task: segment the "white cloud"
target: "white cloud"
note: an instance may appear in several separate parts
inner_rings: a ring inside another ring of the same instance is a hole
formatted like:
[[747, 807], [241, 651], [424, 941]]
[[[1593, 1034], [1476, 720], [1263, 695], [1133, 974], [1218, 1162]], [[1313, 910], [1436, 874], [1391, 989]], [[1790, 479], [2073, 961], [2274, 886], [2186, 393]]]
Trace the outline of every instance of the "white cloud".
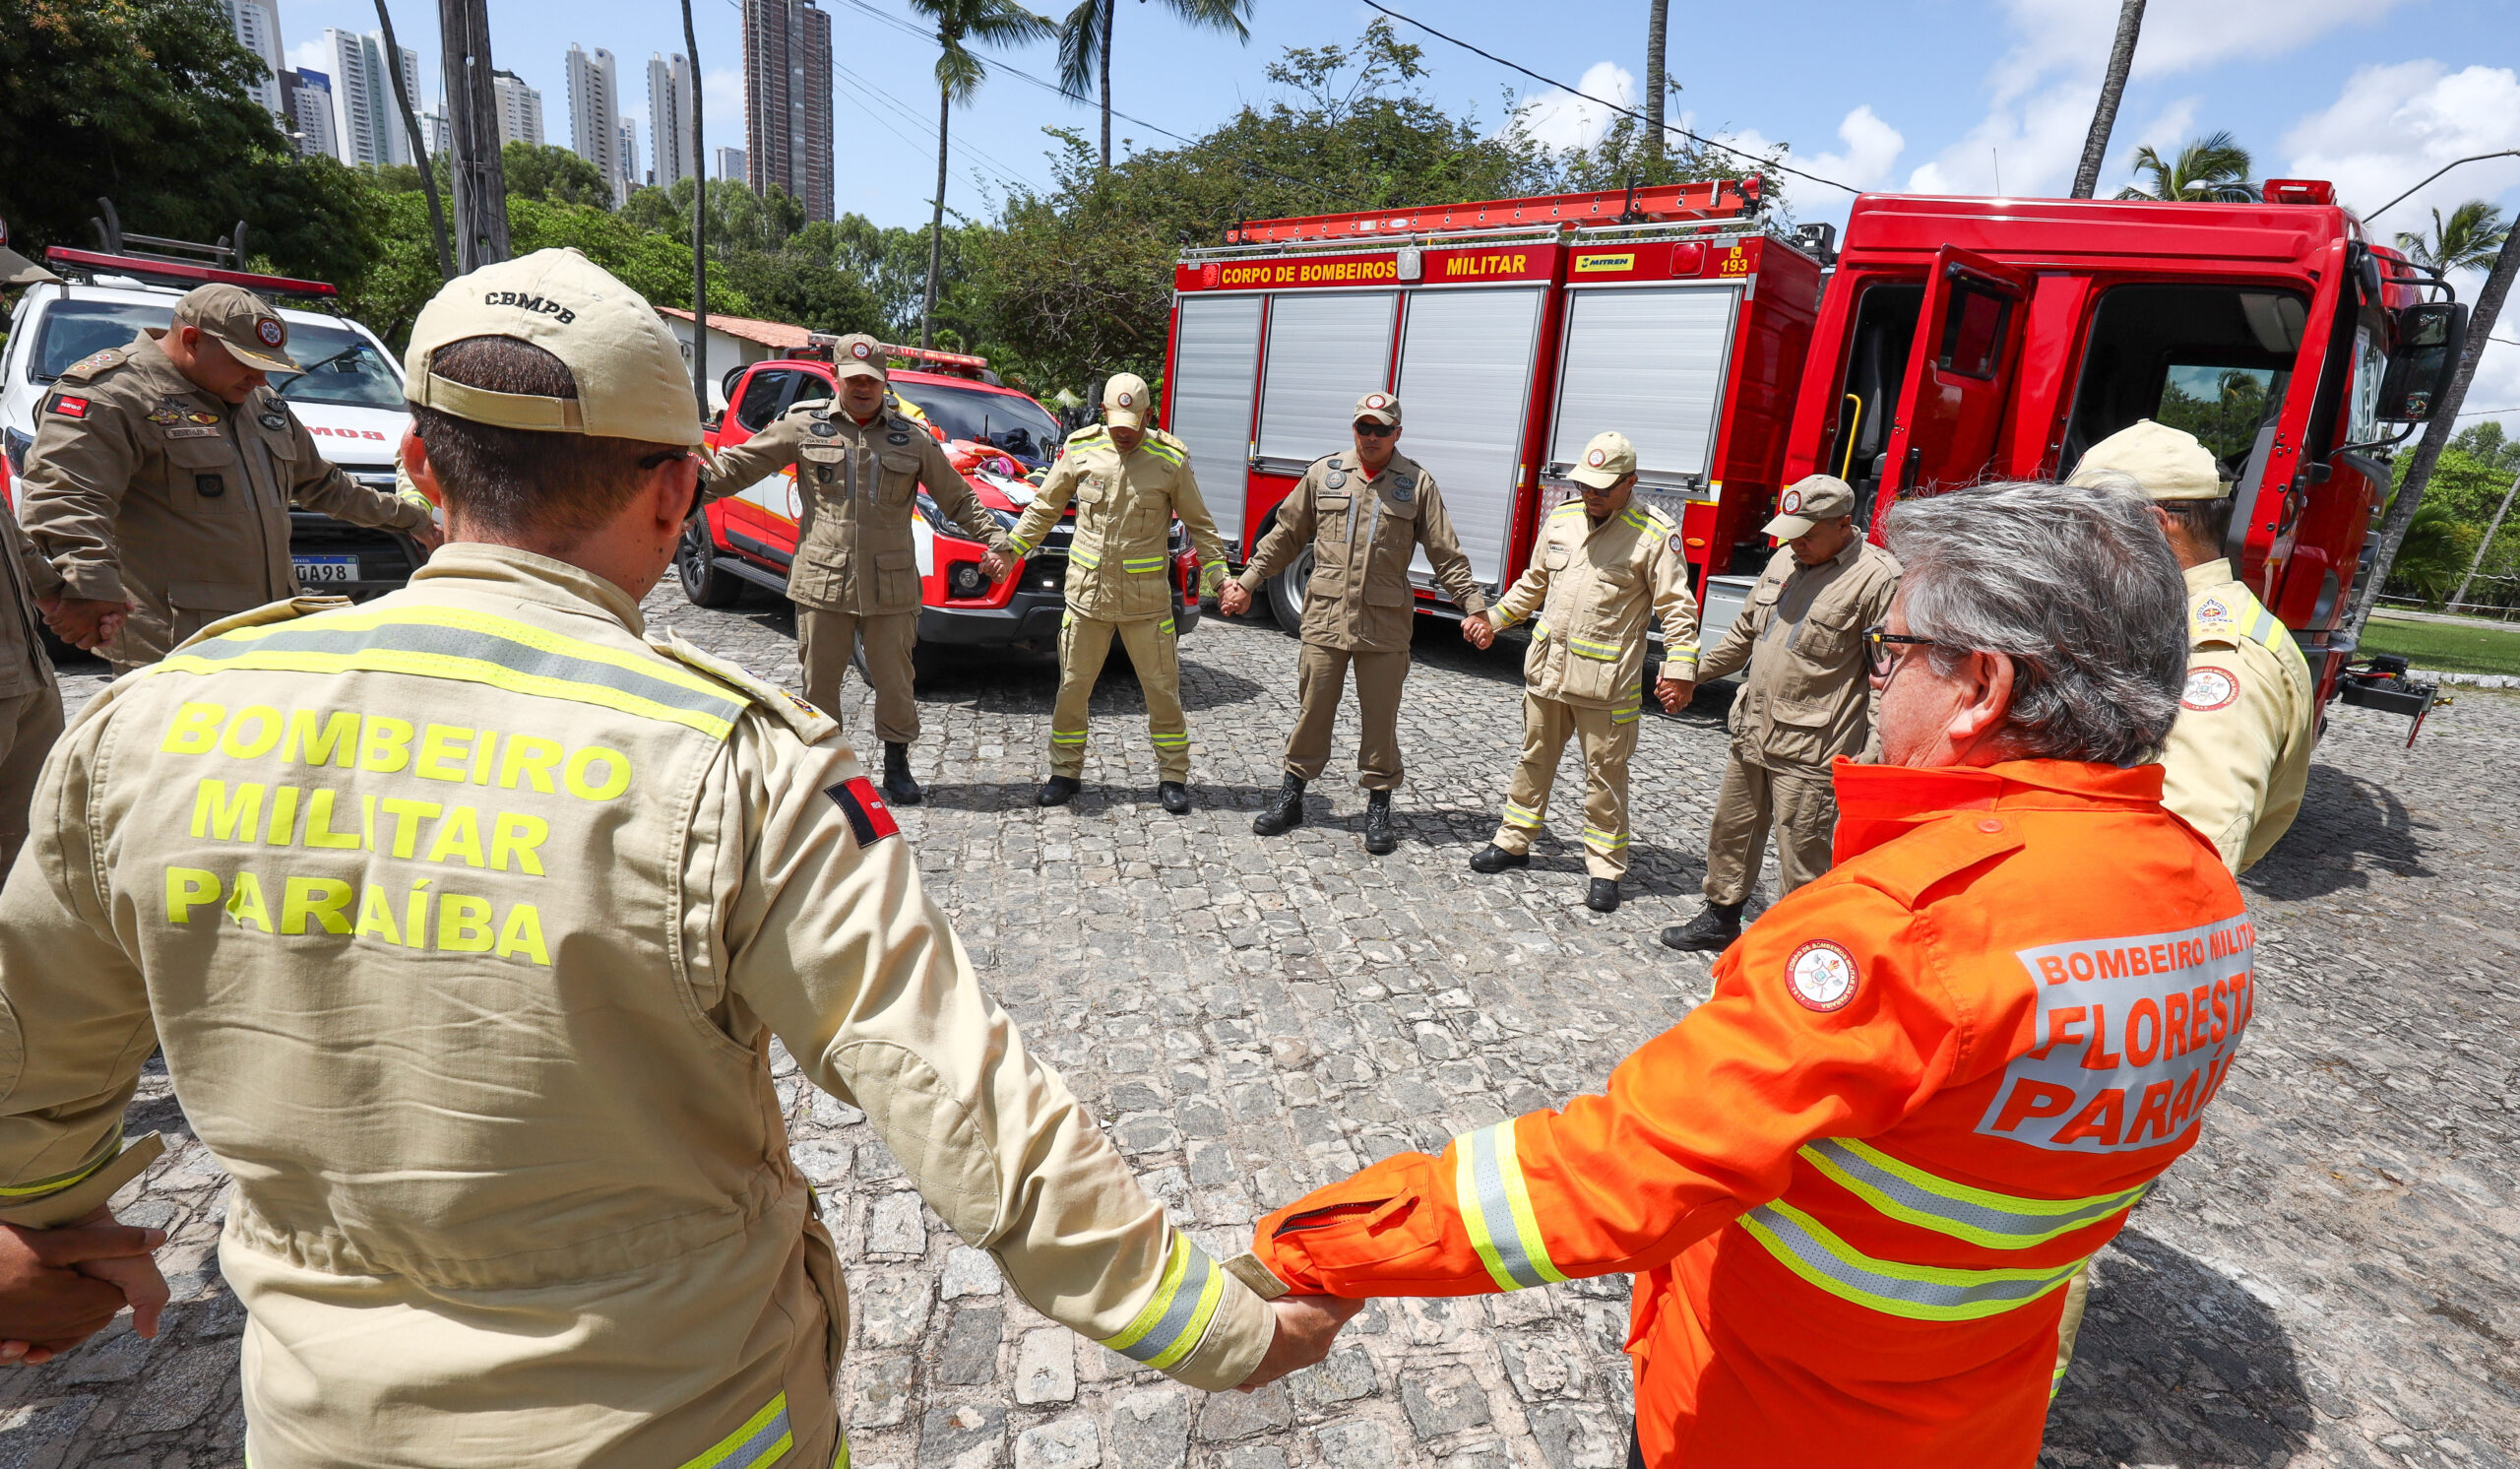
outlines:
[[[1514, 115], [1536, 141], [1551, 150], [1562, 151], [1589, 147], [1602, 139], [1616, 113], [1563, 89], [1554, 89], [1523, 99], [1515, 106]], [[1576, 91], [1629, 109], [1637, 107], [1638, 90], [1634, 75], [1610, 61], [1601, 61], [1588, 68], [1577, 84]]]
[[[2363, 209], [2376, 209], [2453, 160], [2512, 148], [2520, 139], [2520, 77], [2511, 69], [2473, 65], [2454, 73], [2438, 60], [2423, 60], [2361, 68], [2345, 84], [2335, 103], [2302, 119], [2284, 141], [2291, 176], [2333, 180], [2344, 203]], [[2520, 183], [2520, 158], [2467, 163], [2427, 185], [2385, 216], [2367, 222], [2381, 239], [2397, 230], [2428, 227], [2429, 209], [2447, 211], [2466, 198], [2493, 198]]]
[[303, 41], [288, 47], [285, 53], [285, 61], [290, 68], [315, 70], [329, 75], [334, 68], [330, 48], [321, 37]]
[[1895, 161], [1904, 150], [1906, 140], [1899, 131], [1876, 115], [1869, 104], [1863, 104], [1847, 113], [1836, 133], [1845, 146], [1842, 152], [1819, 153], [1797, 162], [1805, 171], [1858, 188], [1868, 189], [1886, 180]]

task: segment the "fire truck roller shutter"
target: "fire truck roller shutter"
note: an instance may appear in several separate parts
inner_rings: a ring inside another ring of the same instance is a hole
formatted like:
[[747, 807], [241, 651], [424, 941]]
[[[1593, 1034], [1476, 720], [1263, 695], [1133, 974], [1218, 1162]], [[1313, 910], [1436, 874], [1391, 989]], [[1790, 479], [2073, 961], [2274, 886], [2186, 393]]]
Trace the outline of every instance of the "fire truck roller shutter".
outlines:
[[1646, 486], [1675, 487], [1683, 476], [1694, 476], [1700, 494], [1708, 478], [1727, 361], [1740, 291], [1731, 284], [1711, 284], [1640, 288], [1597, 287], [1570, 291], [1549, 460], [1571, 467], [1593, 435], [1612, 427], [1626, 434], [1636, 447], [1640, 477]]
[[[1423, 290], [1413, 294], [1404, 328], [1398, 392], [1408, 411], [1403, 450], [1432, 473], [1465, 553], [1479, 578], [1493, 588], [1502, 574], [1513, 522], [1544, 288], [1527, 287]], [[1412, 565], [1422, 583], [1431, 578], [1431, 568], [1421, 549]]]
[[1256, 294], [1185, 298], [1179, 303], [1168, 430], [1188, 444], [1193, 472], [1227, 546], [1238, 556], [1243, 548], [1253, 399], [1257, 383], [1262, 297]]
[[1388, 374], [1397, 299], [1393, 291], [1340, 291], [1317, 293], [1279, 292], [1272, 299], [1261, 405], [1258, 455], [1267, 470], [1295, 475], [1319, 457], [1352, 446], [1354, 406], [1362, 394], [1390, 388]]

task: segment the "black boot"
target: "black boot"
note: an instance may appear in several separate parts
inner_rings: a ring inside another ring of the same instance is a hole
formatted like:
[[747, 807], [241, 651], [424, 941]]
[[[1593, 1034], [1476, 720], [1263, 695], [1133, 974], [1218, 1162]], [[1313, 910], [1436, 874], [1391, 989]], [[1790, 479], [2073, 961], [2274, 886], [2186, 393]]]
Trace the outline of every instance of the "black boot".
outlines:
[[1081, 790], [1081, 782], [1073, 777], [1053, 775], [1037, 791], [1037, 804], [1045, 807], [1066, 805]]
[[1739, 936], [1742, 903], [1719, 904], [1710, 902], [1688, 924], [1664, 929], [1660, 936], [1664, 945], [1682, 951], [1707, 951], [1720, 953]]
[[1594, 911], [1604, 913], [1613, 912], [1621, 905], [1620, 882], [1612, 878], [1592, 878], [1588, 887], [1587, 906]]
[[923, 791], [911, 773], [909, 763], [909, 746], [903, 742], [886, 741], [882, 790], [888, 800], [895, 805], [915, 805], [923, 800]]
[[1281, 787], [1272, 801], [1253, 821], [1252, 830], [1257, 836], [1272, 837], [1282, 834], [1303, 823], [1303, 803], [1306, 782], [1303, 778], [1288, 773], [1283, 778]]
[[1369, 791], [1364, 833], [1364, 848], [1372, 856], [1388, 855], [1396, 850], [1397, 838], [1392, 822], [1391, 792], [1387, 790]]
[[1511, 867], [1529, 867], [1530, 862], [1529, 854], [1510, 854], [1492, 843], [1474, 855], [1470, 862], [1471, 870], [1483, 874], [1492, 874]]
[[1175, 815], [1188, 814], [1192, 808], [1192, 802], [1184, 782], [1164, 781], [1159, 783], [1157, 794], [1160, 801], [1166, 811]]

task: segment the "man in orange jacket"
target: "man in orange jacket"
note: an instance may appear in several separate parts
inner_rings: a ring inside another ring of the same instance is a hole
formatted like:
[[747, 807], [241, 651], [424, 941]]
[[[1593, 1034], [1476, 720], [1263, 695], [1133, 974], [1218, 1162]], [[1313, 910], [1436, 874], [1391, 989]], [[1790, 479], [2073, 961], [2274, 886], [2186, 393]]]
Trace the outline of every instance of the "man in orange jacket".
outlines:
[[2157, 752], [2175, 715], [2185, 674], [2185, 590], [2142, 500], [2116, 489], [1995, 484], [1901, 505], [1889, 521], [1889, 546], [1908, 571], [1885, 626], [1866, 630], [1886, 765], [1836, 764], [1835, 867], [1771, 908], [1717, 963], [1714, 998], [1619, 1064], [1601, 1095], [1456, 1137], [1440, 1157], [1401, 1154], [1267, 1217], [1256, 1230], [1255, 1260], [1293, 1292], [1353, 1296], [1476, 1294], [1624, 1271], [1637, 1274], [1630, 1332], [1640, 1466], [2029, 1466], [2039, 1453], [2065, 1282], [2195, 1136], [2252, 1011], [2251, 927], [2216, 849], [2163, 810]]

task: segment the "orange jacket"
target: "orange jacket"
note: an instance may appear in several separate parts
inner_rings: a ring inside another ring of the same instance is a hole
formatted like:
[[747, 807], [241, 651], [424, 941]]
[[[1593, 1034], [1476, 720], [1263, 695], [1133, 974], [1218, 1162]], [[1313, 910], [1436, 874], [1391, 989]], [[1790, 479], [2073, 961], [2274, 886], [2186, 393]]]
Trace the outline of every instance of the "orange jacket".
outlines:
[[1643, 1458], [1654, 1469], [1706, 1465], [2029, 1466], [2038, 1454], [2066, 1278], [2117, 1231], [2140, 1194], [2192, 1141], [2251, 1012], [2251, 926], [2215, 849], [2160, 807], [2161, 771], [2044, 761], [1929, 771], [1839, 760], [1837, 867], [1774, 906], [1723, 956], [1713, 998], [1619, 1064], [1602, 1095], [1458, 1136], [1439, 1157], [1400, 1154], [1269, 1216], [1256, 1229], [1255, 1252], [1295, 1291], [1349, 1296], [1471, 1294], [1616, 1272], [1637, 1273], [1630, 1337]]

